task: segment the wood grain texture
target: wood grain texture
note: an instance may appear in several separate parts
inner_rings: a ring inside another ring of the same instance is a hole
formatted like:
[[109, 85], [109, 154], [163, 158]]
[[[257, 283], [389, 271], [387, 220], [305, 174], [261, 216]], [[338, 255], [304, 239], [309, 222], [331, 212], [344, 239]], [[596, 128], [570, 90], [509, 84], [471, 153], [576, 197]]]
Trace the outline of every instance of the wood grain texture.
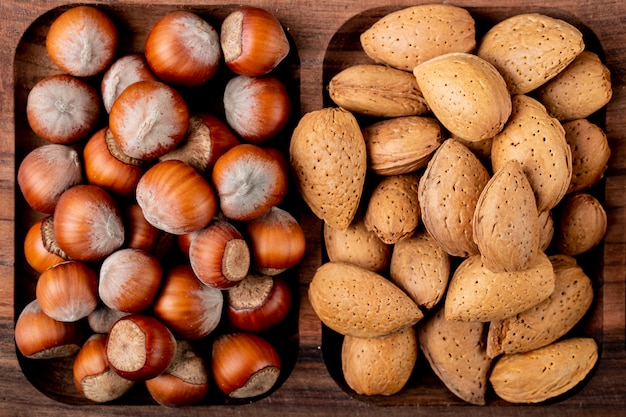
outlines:
[[[20, 250], [19, 237], [29, 220], [16, 209], [15, 166], [31, 141], [15, 135], [24, 131], [25, 117], [15, 103], [24, 103], [26, 90], [51, 68], [43, 48], [45, 23], [51, 15], [45, 13], [75, 2], [54, 0], [37, 1], [5, 0], [0, 5], [0, 125], [0, 415], [41, 416], [71, 415], [76, 416], [173, 416], [200, 415], [233, 416], [243, 415], [328, 416], [351, 415], [372, 416], [384, 413], [390, 416], [428, 415], [437, 416], [517, 416], [528, 415], [609, 416], [624, 415], [626, 408], [626, 119], [626, 4], [621, 0], [597, 2], [582, 0], [578, 1], [506, 0], [461, 0], [456, 2], [487, 21], [495, 21], [519, 12], [537, 11], [563, 18], [587, 30], [585, 34], [602, 45], [605, 62], [611, 71], [614, 95], [605, 112], [605, 124], [612, 151], [603, 193], [609, 221], [607, 235], [595, 263], [596, 306], [592, 318], [586, 322], [586, 332], [595, 336], [601, 346], [601, 358], [592, 378], [576, 394], [556, 403], [537, 406], [514, 406], [494, 398], [484, 407], [469, 406], [447, 392], [432, 375], [426, 375], [400, 397], [354, 399], [329, 372], [325, 363], [332, 367], [337, 358], [324, 356], [322, 342], [332, 342], [334, 336], [322, 328], [306, 297], [307, 287], [323, 256], [320, 222], [307, 210], [302, 210], [301, 219], [308, 241], [308, 251], [299, 268], [300, 295], [297, 357], [291, 374], [280, 388], [270, 396], [252, 404], [236, 405], [210, 405], [181, 409], [170, 409], [154, 405], [111, 404], [103, 405], [71, 405], [57, 399], [67, 396], [67, 387], [57, 387], [45, 396], [26, 378], [15, 348], [13, 334], [17, 303], [33, 282], [20, 283], [15, 274], [21, 269], [15, 253]], [[276, 14], [288, 31], [298, 52], [299, 114], [326, 106], [325, 87], [331, 75], [347, 64], [364, 59], [354, 44], [354, 33], [386, 12], [424, 1], [398, 0], [391, 1], [361, 0], [317, 1], [253, 0], [247, 3], [267, 8]], [[126, 0], [97, 3], [130, 25], [129, 32], [140, 33], [154, 22], [155, 17], [169, 10], [183, 7], [221, 17], [226, 10], [215, 0], [152, 0], [147, 7], [141, 0]], [[140, 48], [143, 38], [137, 35], [125, 48]], [[58, 372], [67, 372], [68, 363], [59, 362]], [[52, 372], [37, 378], [57, 380]]]

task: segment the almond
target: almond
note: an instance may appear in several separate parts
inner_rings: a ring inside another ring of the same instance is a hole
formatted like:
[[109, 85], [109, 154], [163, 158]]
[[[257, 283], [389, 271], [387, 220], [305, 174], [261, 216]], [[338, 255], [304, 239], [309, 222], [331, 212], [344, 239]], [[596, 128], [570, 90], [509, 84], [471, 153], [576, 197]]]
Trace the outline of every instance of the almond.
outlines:
[[328, 92], [331, 99], [337, 105], [349, 111], [374, 117], [389, 118], [425, 114], [429, 110], [417, 84], [415, 77], [409, 72], [382, 65], [372, 64], [361, 64], [348, 67], [332, 77], [328, 85]]
[[586, 337], [577, 337], [563, 340], [529, 352], [502, 356], [494, 365], [489, 380], [495, 392], [500, 398], [513, 403], [539, 403], [565, 393], [579, 384], [593, 369], [598, 359], [598, 348], [594, 339]]
[[450, 281], [445, 301], [445, 310], [446, 318], [450, 320], [475, 321], [480, 321], [484, 322], [511, 317], [538, 304], [546, 299], [553, 293], [555, 284], [555, 276], [552, 265], [547, 255], [539, 253], [530, 267], [524, 270], [509, 272], [494, 272], [485, 267], [479, 254], [464, 260], [454, 272]]
[[391, 245], [384, 244], [373, 231], [369, 231], [365, 226], [363, 216], [357, 216], [353, 222], [345, 230], [341, 230], [331, 227], [324, 223], [323, 230], [324, 240], [326, 252], [330, 261], [335, 262], [339, 262], [350, 263], [375, 272], [382, 272], [386, 270], [389, 265], [392, 251]]
[[404, 117], [397, 117], [376, 122], [362, 129], [368, 156], [368, 166], [370, 170], [379, 175], [396, 175], [409, 173], [425, 167], [432, 155], [443, 141], [443, 130], [439, 122], [435, 118], [418, 116], [406, 116]]
[[487, 380], [492, 360], [486, 354], [484, 343], [486, 328], [485, 324], [480, 322], [469, 322], [446, 320], [443, 308], [440, 308], [431, 316], [418, 326], [418, 341], [424, 355], [434, 372], [452, 393], [466, 402], [477, 405], [484, 405], [487, 386]]
[[538, 100], [542, 102], [550, 114], [562, 121], [586, 118], [606, 105], [612, 97], [611, 75], [609, 70], [596, 53], [589, 51], [583, 51], [561, 72], [541, 87], [537, 93]]
[[567, 196], [558, 208], [558, 213], [555, 228], [555, 245], [561, 253], [568, 255], [575, 256], [588, 251], [596, 246], [602, 241], [607, 229], [607, 214], [604, 208], [598, 199], [592, 195], [587, 193], [572, 194]]
[[494, 65], [503, 76], [512, 95], [519, 94], [525, 94], [537, 88], [554, 77], [572, 62], [585, 48], [582, 33], [570, 23], [538, 13], [526, 13], [512, 16], [494, 25], [482, 38], [476, 54]]
[[382, 63], [401, 70], [412, 71], [414, 67], [431, 58], [448, 52], [472, 52], [476, 46], [476, 32], [474, 20], [468, 11], [462, 8], [450, 5], [429, 4], [409, 7], [387, 14], [362, 33], [360, 39], [363, 49], [368, 56], [378, 63]]
[[326, 326], [340, 334], [368, 338], [385, 336], [413, 325], [423, 318], [423, 314], [416, 304], [399, 288], [381, 275], [357, 266], [344, 263], [329, 262], [322, 265], [315, 273], [309, 285], [308, 294], [309, 300], [317, 316]]
[[539, 242], [539, 247], [541, 251], [546, 251], [549, 247], [552, 241], [554, 234], [554, 220], [552, 215], [552, 211], [548, 211], [539, 212], [539, 233], [540, 237]]
[[390, 279], [411, 297], [421, 309], [430, 310], [442, 300], [448, 283], [451, 266], [451, 258], [426, 230], [419, 230], [415, 235], [394, 244], [390, 264]]
[[511, 160], [496, 171], [483, 190], [478, 200], [473, 221], [473, 235], [485, 266], [495, 272], [511, 272], [528, 268], [533, 261], [539, 250], [539, 217], [533, 190], [519, 163], [515, 160]]
[[384, 177], [377, 183], [369, 199], [365, 214], [364, 222], [367, 229], [374, 232], [385, 244], [394, 244], [412, 235], [419, 224], [421, 214], [418, 199], [418, 192], [419, 176], [414, 174], [399, 175]]
[[490, 178], [489, 172], [469, 149], [454, 139], [448, 139], [437, 149], [420, 180], [418, 191], [418, 198], [424, 226], [437, 242], [452, 256], [466, 257], [471, 255], [478, 254], [478, 248], [473, 239], [472, 220], [479, 196]]
[[572, 178], [567, 193], [571, 193], [586, 190], [602, 179], [606, 170], [611, 153], [606, 134], [602, 128], [586, 119], [578, 119], [563, 123], [566, 140], [570, 147], [572, 152]]
[[332, 227], [343, 229], [347, 228], [353, 220], [360, 202], [367, 168], [366, 148], [361, 129], [353, 114], [340, 108], [325, 108], [307, 113], [301, 118], [293, 132], [290, 144], [290, 163], [295, 183], [304, 200], [315, 215], [326, 222]]
[[511, 117], [502, 131], [493, 138], [491, 154], [492, 167], [495, 172], [507, 162], [514, 159], [520, 163], [534, 191], [537, 202], [538, 211], [548, 210], [556, 206], [568, 189], [572, 173], [572, 161], [571, 150], [565, 138], [565, 132], [560, 122], [548, 114], [544, 106], [535, 99], [524, 95], [517, 95], [512, 98], [513, 110]]
[[400, 391], [406, 384], [416, 363], [418, 354], [418, 344], [415, 330], [412, 326], [387, 336], [374, 338], [361, 338], [349, 336], [344, 337], [341, 354], [343, 374], [347, 384], [357, 393], [363, 395], [393, 395]]
[[419, 87], [430, 109], [441, 123], [454, 135], [469, 141], [479, 141], [492, 137], [502, 129], [511, 113], [511, 98], [502, 75], [487, 61], [473, 54], [457, 52], [440, 55], [425, 62], [412, 69]]
[[550, 257], [555, 275], [555, 287], [553, 292], [547, 299], [533, 307], [514, 316], [503, 320], [495, 320], [490, 323], [487, 341], [487, 354], [491, 357], [495, 357], [501, 354], [521, 353], [545, 346], [555, 341], [563, 336], [573, 328], [587, 312], [593, 300], [593, 293], [592, 282], [577, 263], [575, 258], [565, 255], [554, 255]]

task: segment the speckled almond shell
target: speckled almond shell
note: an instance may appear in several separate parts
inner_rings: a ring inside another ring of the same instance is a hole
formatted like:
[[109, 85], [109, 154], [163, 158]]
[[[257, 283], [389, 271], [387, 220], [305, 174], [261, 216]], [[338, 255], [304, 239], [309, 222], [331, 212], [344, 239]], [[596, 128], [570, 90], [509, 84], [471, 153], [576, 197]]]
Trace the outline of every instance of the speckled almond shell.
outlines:
[[412, 71], [414, 67], [431, 58], [448, 52], [472, 52], [476, 46], [476, 36], [475, 21], [467, 10], [456, 6], [440, 4], [430, 4], [409, 7], [388, 14], [384, 16], [361, 34], [360, 41], [365, 53], [377, 63], [382, 63], [401, 70]]
[[608, 68], [600, 59], [598, 55], [590, 51], [583, 51], [561, 72], [541, 87], [537, 93], [538, 100], [543, 103], [550, 114], [563, 121], [587, 118], [607, 104], [612, 98], [611, 76]]
[[491, 161], [494, 172], [501, 168], [507, 162], [514, 159], [520, 163], [535, 193], [538, 211], [550, 210], [557, 205], [568, 189], [572, 173], [572, 159], [571, 150], [565, 138], [565, 132], [560, 122], [548, 114], [544, 106], [534, 98], [524, 95], [517, 95], [512, 98], [513, 110], [511, 117], [502, 131], [493, 138], [491, 153]]
[[341, 354], [343, 374], [347, 384], [357, 393], [363, 395], [392, 395], [400, 391], [406, 384], [411, 375], [418, 357], [418, 344], [415, 330], [412, 326], [384, 337], [374, 338], [361, 338], [349, 336], [344, 337]]
[[473, 232], [472, 219], [479, 196], [490, 178], [489, 172], [473, 153], [465, 146], [456, 140], [447, 138], [437, 150], [428, 164], [420, 180], [418, 191], [418, 199], [422, 215], [423, 224], [436, 241], [452, 256], [467, 257], [478, 253], [478, 248], [473, 238]]
[[290, 144], [290, 163], [295, 183], [304, 200], [315, 215], [333, 227], [343, 230], [349, 226], [355, 215], [361, 199], [367, 168], [366, 148], [361, 129], [353, 114], [340, 108], [325, 108], [304, 114], [293, 132]]
[[511, 160], [494, 173], [492, 177], [483, 190], [478, 200], [473, 221], [473, 237], [478, 246], [484, 265], [489, 269], [495, 272], [509, 272], [526, 269], [530, 266], [539, 251], [539, 217], [533, 190], [519, 163], [515, 160]]
[[437, 118], [453, 135], [469, 141], [479, 141], [492, 137], [502, 129], [511, 113], [511, 100], [505, 81], [499, 72], [488, 62], [473, 54], [456, 52], [438, 56], [427, 61], [414, 68], [413, 72], [417, 80], [418, 85], [429, 107]]
[[500, 398], [512, 403], [539, 403], [563, 394], [578, 385], [589, 373], [595, 366], [598, 359], [598, 348], [594, 339], [587, 337], [565, 339], [529, 352], [502, 356], [494, 365], [489, 380], [495, 392]]
[[513, 272], [502, 272], [498, 273], [491, 271], [482, 264], [480, 255], [473, 256], [464, 260], [455, 271], [450, 281], [445, 300], [445, 310], [446, 318], [450, 320], [475, 321], [485, 322], [505, 319], [533, 307], [548, 298], [554, 290], [555, 284], [555, 276], [551, 262], [545, 253], [539, 253], [533, 265], [527, 269]]
[[391, 280], [410, 296], [422, 309], [430, 310], [442, 300], [445, 294], [450, 275], [451, 265], [451, 258], [426, 230], [421, 229], [412, 236], [397, 243], [393, 247], [391, 258], [389, 275]]
[[389, 265], [392, 251], [392, 247], [381, 241], [375, 233], [366, 229], [363, 217], [358, 215], [346, 230], [341, 230], [331, 227], [324, 223], [323, 231], [325, 248], [329, 260], [333, 262], [341, 262], [350, 263], [375, 272], [381, 272], [386, 270]]
[[559, 207], [556, 215], [554, 243], [557, 249], [562, 253], [567, 255], [576, 256], [588, 251], [598, 245], [605, 236], [607, 228], [607, 214], [602, 204], [597, 198], [590, 194], [586, 193], [576, 193], [567, 196]]
[[346, 68], [332, 77], [328, 85], [328, 92], [331, 99], [339, 106], [349, 111], [374, 117], [389, 118], [424, 114], [430, 111], [417, 85], [415, 77], [409, 72], [378, 64], [358, 64]]
[[606, 134], [602, 128], [587, 119], [578, 119], [563, 123], [566, 140], [570, 147], [572, 152], [572, 178], [567, 193], [571, 193], [586, 190], [603, 178], [611, 153]]
[[362, 129], [368, 156], [368, 166], [371, 171], [379, 175], [396, 175], [409, 173], [425, 167], [435, 151], [441, 144], [444, 139], [442, 126], [435, 118], [419, 116], [406, 116], [382, 120], [367, 126]]
[[416, 304], [406, 294], [390, 281], [377, 273], [346, 263], [327, 262], [316, 271], [309, 285], [308, 294], [309, 300], [318, 318], [331, 329], [341, 334], [357, 337], [380, 337], [385, 336], [413, 325], [423, 318], [423, 314]]
[[572, 62], [585, 48], [582, 34], [576, 27], [562, 20], [536, 13], [528, 13], [515, 15], [496, 24], [483, 36], [477, 50], [477, 55], [494, 65], [503, 76], [511, 94], [525, 94], [537, 88], [554, 77]]
[[484, 405], [488, 385], [487, 380], [492, 360], [486, 354], [484, 343], [486, 324], [479, 322], [469, 322], [449, 320], [445, 318], [443, 308], [440, 308], [431, 316], [418, 326], [418, 340], [421, 350], [435, 373], [451, 392], [466, 402], [477, 405]]
[[364, 222], [367, 229], [374, 232], [385, 244], [394, 244], [412, 235], [420, 223], [421, 213], [418, 200], [419, 175], [415, 174], [403, 174], [384, 177], [377, 183], [369, 198], [365, 213]]
[[492, 321], [489, 325], [487, 344], [487, 354], [491, 357], [495, 357], [501, 354], [522, 353], [545, 346], [559, 339], [572, 329], [586, 313], [592, 302], [594, 294], [591, 280], [577, 263], [575, 258], [565, 255], [554, 255], [550, 257], [555, 274], [555, 288], [550, 297], [537, 305], [508, 319]]

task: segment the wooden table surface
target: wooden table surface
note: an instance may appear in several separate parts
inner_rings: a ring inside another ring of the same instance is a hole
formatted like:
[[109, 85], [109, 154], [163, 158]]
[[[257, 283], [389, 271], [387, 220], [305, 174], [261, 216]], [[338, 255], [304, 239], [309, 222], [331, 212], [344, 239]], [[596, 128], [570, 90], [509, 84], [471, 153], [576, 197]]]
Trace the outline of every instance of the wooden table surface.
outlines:
[[[574, 416], [626, 416], [626, 332], [625, 319], [626, 230], [626, 5], [622, 0], [604, 1], [590, 0], [570, 1], [520, 0], [458, 0], [454, 4], [476, 10], [507, 14], [532, 10], [570, 18], [589, 29], [602, 45], [605, 61], [611, 72], [614, 91], [613, 99], [606, 109], [606, 131], [613, 149], [605, 185], [605, 206], [610, 220], [601, 256], [598, 296], [601, 301], [600, 310], [593, 325], [600, 329], [601, 358], [594, 376], [577, 394], [552, 405], [516, 406], [495, 400], [486, 406], [469, 406], [451, 395], [429, 399], [429, 387], [409, 398], [427, 398], [423, 406], [417, 401], [394, 402], [374, 404], [352, 398], [329, 377], [322, 354], [322, 327], [306, 299], [306, 290], [315, 269], [321, 263], [320, 222], [307, 211], [302, 213], [302, 221], [308, 237], [308, 252], [300, 267], [299, 348], [297, 361], [290, 377], [273, 395], [252, 404], [232, 406], [221, 405], [173, 409], [149, 405], [69, 405], [42, 394], [25, 378], [19, 364], [14, 343], [16, 246], [15, 241], [15, 167], [16, 144], [21, 140], [15, 137], [14, 63], [17, 48], [24, 33], [45, 12], [74, 1], [46, 0], [4, 0], [0, 5], [0, 162], [0, 415], [39, 416], [75, 415], [80, 416], [171, 416], [201, 415], [224, 416], [246, 415], [369, 416], [384, 414], [389, 416], [446, 415], [483, 416], [561, 415]], [[297, 48], [300, 62], [300, 114], [323, 107], [323, 64], [328, 45], [342, 25], [363, 11], [377, 7], [398, 8], [423, 2], [418, 0], [314, 0], [252, 0], [247, 3], [265, 7], [274, 12], [288, 30]], [[213, 0], [151, 0], [150, 5], [165, 10], [188, 4], [198, 7], [219, 7], [220, 3]], [[144, 3], [139, 0], [101, 2], [131, 12], [133, 8]]]

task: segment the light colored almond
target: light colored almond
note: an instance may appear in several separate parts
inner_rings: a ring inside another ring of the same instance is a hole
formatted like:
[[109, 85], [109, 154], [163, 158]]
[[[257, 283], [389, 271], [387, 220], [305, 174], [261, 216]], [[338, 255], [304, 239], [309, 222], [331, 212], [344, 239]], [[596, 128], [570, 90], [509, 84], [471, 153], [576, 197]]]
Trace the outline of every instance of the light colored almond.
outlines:
[[407, 116], [383, 120], [372, 124], [363, 128], [363, 134], [366, 145], [368, 157], [368, 166], [370, 170], [379, 175], [396, 175], [409, 173], [425, 167], [432, 155], [444, 140], [442, 127], [436, 119], [430, 117], [416, 116]]
[[377, 63], [382, 63], [401, 70], [412, 71], [414, 67], [431, 58], [448, 52], [472, 52], [476, 46], [476, 34], [475, 21], [466, 9], [452, 5], [440, 4], [429, 4], [409, 7], [387, 14], [362, 33], [360, 37], [361, 44], [365, 53]]
[[572, 178], [567, 193], [571, 193], [586, 190], [602, 179], [607, 168], [611, 152], [606, 134], [602, 128], [587, 119], [578, 119], [563, 123], [566, 140], [572, 151]]
[[368, 338], [385, 336], [413, 325], [423, 318], [423, 314], [416, 304], [400, 289], [390, 281], [381, 275], [357, 266], [345, 263], [327, 262], [316, 271], [309, 285], [308, 297], [312, 307], [319, 319], [331, 329], [343, 335]]
[[290, 144], [290, 163], [295, 183], [304, 200], [315, 215], [326, 222], [332, 227], [343, 229], [347, 228], [354, 218], [360, 202], [367, 168], [366, 148], [361, 129], [353, 114], [340, 108], [325, 108], [307, 113], [300, 120], [293, 132]]
[[572, 62], [585, 48], [582, 33], [574, 26], [563, 20], [537, 13], [516, 14], [496, 24], [482, 37], [476, 54], [494, 65], [503, 76], [511, 94], [525, 94], [537, 88], [554, 77]]
[[585, 193], [575, 193], [567, 196], [558, 208], [558, 214], [555, 226], [555, 245], [561, 253], [573, 256], [579, 255], [590, 250], [598, 245], [603, 239], [607, 229], [607, 214], [603, 206], [599, 200], [591, 194]]
[[578, 385], [589, 373], [594, 367], [598, 359], [598, 348], [594, 339], [586, 337], [577, 337], [563, 340], [529, 352], [502, 356], [494, 365], [489, 380], [496, 394], [501, 398], [512, 403], [539, 403], [563, 394]]
[[475, 321], [485, 322], [504, 319], [513, 316], [534, 306], [545, 300], [553, 293], [555, 284], [555, 276], [552, 265], [547, 255], [543, 253], [539, 253], [531, 267], [524, 270], [509, 272], [494, 272], [485, 267], [479, 254], [464, 260], [454, 272], [450, 281], [445, 301], [445, 310], [446, 318], [450, 320]]
[[328, 85], [328, 92], [331, 99], [339, 106], [349, 111], [374, 117], [392, 118], [396, 117], [425, 114], [429, 110], [416, 82], [415, 77], [409, 72], [382, 65], [372, 64], [359, 64], [347, 67], [331, 78]]

